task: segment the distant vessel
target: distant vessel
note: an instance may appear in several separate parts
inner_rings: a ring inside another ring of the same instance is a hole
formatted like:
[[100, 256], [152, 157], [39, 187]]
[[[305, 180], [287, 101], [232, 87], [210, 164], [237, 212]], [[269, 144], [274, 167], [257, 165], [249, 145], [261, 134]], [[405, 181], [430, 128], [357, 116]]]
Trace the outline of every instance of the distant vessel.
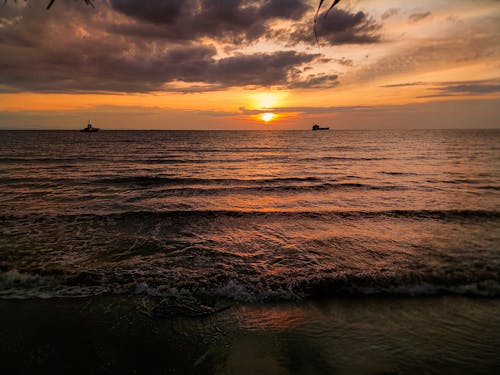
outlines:
[[313, 125], [312, 129], [313, 131], [320, 130], [328, 130], [331, 128], [327, 127], [321, 127], [317, 124]]
[[84, 132], [98, 132], [99, 130], [99, 128], [97, 128], [93, 127], [91, 123], [89, 122], [91, 121], [89, 121], [86, 128], [85, 128], [79, 131]]

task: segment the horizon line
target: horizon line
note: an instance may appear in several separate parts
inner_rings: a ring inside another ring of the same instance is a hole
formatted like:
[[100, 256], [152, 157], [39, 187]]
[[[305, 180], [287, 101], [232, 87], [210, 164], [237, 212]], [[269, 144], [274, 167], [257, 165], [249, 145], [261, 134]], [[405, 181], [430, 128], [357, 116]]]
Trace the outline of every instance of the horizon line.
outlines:
[[[101, 127], [99, 132], [118, 131], [312, 131], [311, 128], [295, 129], [282, 129], [284, 128], [276, 129], [265, 128], [255, 129], [122, 129], [118, 128], [108, 129], [103, 129]], [[469, 127], [451, 127], [449, 128], [331, 128], [328, 130], [335, 131], [368, 131], [391, 130], [500, 130], [500, 127], [485, 127], [481, 128]], [[29, 128], [25, 129], [3, 128], [0, 127], [0, 131], [57, 131], [80, 132], [80, 129], [66, 128], [61, 129], [47, 128]]]

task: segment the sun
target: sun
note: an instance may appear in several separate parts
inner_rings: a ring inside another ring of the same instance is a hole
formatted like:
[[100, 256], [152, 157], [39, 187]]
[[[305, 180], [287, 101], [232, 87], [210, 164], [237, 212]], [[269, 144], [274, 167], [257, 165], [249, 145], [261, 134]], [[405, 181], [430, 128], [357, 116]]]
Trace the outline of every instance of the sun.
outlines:
[[273, 120], [277, 117], [277, 115], [273, 113], [262, 113], [260, 116], [260, 117], [263, 121], [267, 123]]
[[251, 118], [256, 121], [267, 124], [273, 121], [275, 121], [281, 118], [282, 114], [278, 114], [271, 111], [277, 110], [274, 108], [278, 108], [280, 104], [289, 93], [283, 92], [279, 92], [271, 91], [269, 92], [260, 92], [251, 94], [248, 98], [248, 102], [247, 106], [251, 109], [252, 115], [251, 113]]

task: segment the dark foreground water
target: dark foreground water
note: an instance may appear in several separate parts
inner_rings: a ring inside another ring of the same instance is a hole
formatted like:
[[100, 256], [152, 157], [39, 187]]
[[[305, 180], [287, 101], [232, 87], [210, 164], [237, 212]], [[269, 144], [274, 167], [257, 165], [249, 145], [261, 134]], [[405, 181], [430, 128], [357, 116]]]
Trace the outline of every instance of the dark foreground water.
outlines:
[[140, 301], [122, 297], [97, 297], [78, 299], [23, 301], [0, 300], [0, 371], [4, 374], [215, 374], [255, 375], [290, 374], [312, 375], [333, 374], [349, 375], [498, 374], [500, 342], [500, 300], [454, 296], [401, 298], [373, 297], [332, 299], [294, 303], [240, 304], [216, 314], [198, 318], [180, 316], [152, 319], [136, 310]]
[[[356, 373], [341, 361], [355, 361], [357, 337], [331, 342], [321, 342], [322, 329], [349, 332], [351, 311], [360, 311], [356, 334], [366, 333], [368, 342], [401, 361], [416, 360], [421, 364], [410, 370], [429, 372], [433, 369], [460, 371], [468, 360], [487, 374], [499, 363], [488, 352], [499, 350], [498, 298], [500, 294], [500, 130], [448, 130], [444, 131], [368, 131], [142, 132], [104, 131], [93, 135], [66, 131], [0, 132], [0, 297], [5, 309], [41, 309], [54, 320], [64, 304], [79, 305], [68, 297], [124, 298], [149, 320], [188, 317], [205, 320], [210, 316], [247, 316], [244, 306], [263, 313], [247, 323], [263, 330], [276, 302], [278, 313], [310, 315], [309, 301], [342, 299], [330, 308], [335, 319], [304, 333], [340, 370], [335, 373]], [[435, 360], [423, 338], [410, 332], [435, 318], [440, 322], [429, 341], [445, 336], [459, 347], [438, 348], [459, 362]], [[397, 310], [397, 330], [389, 320], [379, 335], [369, 336], [384, 320], [386, 304]], [[391, 339], [408, 331], [407, 346], [415, 351], [399, 352]], [[250, 354], [259, 349], [258, 341], [241, 343]], [[379, 371], [402, 370], [391, 361]], [[299, 339], [286, 350], [302, 350]], [[467, 349], [457, 342], [462, 336], [468, 339]], [[473, 317], [479, 308], [481, 317], [477, 326]], [[287, 371], [276, 362], [276, 373]], [[20, 317], [8, 315], [13, 325]], [[360, 305], [347, 307], [352, 298]], [[348, 311], [343, 318], [336, 309]], [[491, 336], [484, 342], [484, 329]], [[429, 294], [442, 297], [425, 299]], [[364, 301], [371, 301], [365, 312]], [[366, 361], [368, 353], [359, 353]], [[470, 339], [476, 331], [477, 341]]]

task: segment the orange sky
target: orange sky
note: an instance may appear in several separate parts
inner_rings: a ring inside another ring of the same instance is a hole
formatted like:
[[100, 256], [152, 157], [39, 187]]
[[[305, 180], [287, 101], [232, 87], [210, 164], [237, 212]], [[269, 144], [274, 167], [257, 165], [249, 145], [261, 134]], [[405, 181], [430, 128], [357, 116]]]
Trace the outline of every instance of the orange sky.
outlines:
[[[498, 127], [500, 82], [500, 4], [496, 1], [426, 0], [413, 4], [401, 1], [379, 0], [342, 1], [319, 27], [320, 47], [310, 37], [315, 1], [290, 1], [295, 8], [277, 12], [272, 0], [260, 2], [250, 13], [246, 0], [233, 10], [232, 21], [221, 24], [224, 8], [211, 9], [212, 4], [198, 0], [206, 25], [182, 8], [178, 16], [201, 26], [181, 30], [175, 20], [160, 13], [148, 13], [137, 3], [115, 0], [108, 4], [98, 1], [94, 9], [62, 0], [48, 13], [36, 2], [8, 4], [0, 9], [0, 54], [6, 57], [0, 77], [0, 128], [78, 128], [89, 119], [103, 129], [217, 129], [308, 128], [315, 122], [340, 128], [457, 127]], [[166, 14], [175, 13], [175, 9], [161, 9]]]

